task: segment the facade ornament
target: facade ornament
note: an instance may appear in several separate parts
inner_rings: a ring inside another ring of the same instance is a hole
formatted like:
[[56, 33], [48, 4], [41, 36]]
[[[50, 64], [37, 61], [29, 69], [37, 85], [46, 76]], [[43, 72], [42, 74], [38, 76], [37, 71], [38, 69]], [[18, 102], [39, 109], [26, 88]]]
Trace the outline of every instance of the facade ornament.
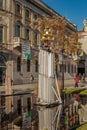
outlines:
[[87, 32], [87, 20], [85, 18], [83, 21], [84, 27], [84, 31]]

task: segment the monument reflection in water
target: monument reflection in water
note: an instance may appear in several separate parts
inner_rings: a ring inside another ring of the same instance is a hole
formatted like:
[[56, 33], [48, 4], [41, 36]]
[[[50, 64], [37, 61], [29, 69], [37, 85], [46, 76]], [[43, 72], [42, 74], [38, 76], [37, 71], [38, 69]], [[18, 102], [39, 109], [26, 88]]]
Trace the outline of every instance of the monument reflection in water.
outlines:
[[60, 119], [62, 111], [62, 105], [58, 105], [60, 106], [50, 108], [40, 107], [38, 107], [38, 113], [39, 119], [38, 130], [59, 130], [60, 128], [60, 124], [59, 126], [60, 122]]

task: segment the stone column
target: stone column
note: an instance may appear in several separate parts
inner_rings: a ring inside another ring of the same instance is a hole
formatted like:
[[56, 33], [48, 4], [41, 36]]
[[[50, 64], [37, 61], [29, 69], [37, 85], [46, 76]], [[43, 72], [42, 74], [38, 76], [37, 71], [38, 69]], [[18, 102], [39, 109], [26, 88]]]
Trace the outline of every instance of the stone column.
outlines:
[[39, 55], [39, 78], [38, 93], [38, 97], [40, 100], [40, 102], [46, 103], [50, 103], [54, 102], [54, 93], [52, 89], [53, 86], [54, 88], [54, 56], [52, 52], [49, 52], [44, 50], [40, 50]]

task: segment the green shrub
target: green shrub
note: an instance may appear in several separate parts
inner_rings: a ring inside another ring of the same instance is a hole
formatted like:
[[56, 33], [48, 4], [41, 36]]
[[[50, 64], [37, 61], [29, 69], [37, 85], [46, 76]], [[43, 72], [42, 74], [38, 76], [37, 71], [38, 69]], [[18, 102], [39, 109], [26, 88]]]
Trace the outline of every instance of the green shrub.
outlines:
[[87, 130], [87, 123], [83, 125], [82, 125], [78, 128], [75, 130]]
[[87, 90], [84, 90], [79, 93], [81, 95], [87, 95]]
[[75, 88], [71, 88], [69, 89], [65, 89], [64, 88], [63, 93], [68, 94], [78, 94], [82, 91], [84, 90], [82, 89]]

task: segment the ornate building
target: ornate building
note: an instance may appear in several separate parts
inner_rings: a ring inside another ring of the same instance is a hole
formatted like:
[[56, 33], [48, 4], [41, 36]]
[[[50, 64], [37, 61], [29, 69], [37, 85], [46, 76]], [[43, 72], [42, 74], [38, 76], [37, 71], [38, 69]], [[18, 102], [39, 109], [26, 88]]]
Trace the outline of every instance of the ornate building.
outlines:
[[[59, 17], [63, 17], [55, 11], [40, 0], [0, 0], [0, 86], [5, 84], [5, 79], [11, 79], [7, 82], [6, 80], [7, 85], [6, 87], [10, 89], [10, 88], [15, 89], [11, 92], [15, 92], [10, 96], [13, 96], [16, 91], [18, 95], [5, 101], [4, 99], [2, 93], [3, 95], [4, 86], [0, 88], [0, 99], [4, 101], [0, 101], [0, 107], [4, 106], [7, 110], [9, 108], [8, 105], [8, 101], [10, 102], [9, 105], [10, 106], [9, 113], [11, 108], [13, 112], [14, 110], [16, 108], [20, 115], [22, 112], [23, 107], [26, 107], [26, 109], [29, 109], [29, 104], [32, 102], [33, 98], [29, 95], [25, 93], [29, 91], [28, 90], [27, 88], [31, 88], [36, 87], [33, 82], [32, 86], [31, 83], [30, 85], [31, 81], [36, 82], [38, 81], [38, 49], [37, 49], [40, 45], [40, 39], [41, 39], [40, 35], [37, 30], [33, 30], [34, 21], [39, 17], [46, 15], [52, 16], [57, 14]], [[72, 74], [76, 73], [76, 64], [73, 64], [72, 60], [69, 59], [64, 61], [64, 72], [66, 76], [65, 77], [67, 78]], [[68, 21], [66, 21], [69, 22], [67, 29], [69, 32], [76, 31], [76, 26]], [[22, 91], [17, 91], [17, 89], [22, 89], [20, 88], [24, 88], [27, 89]], [[8, 93], [4, 93], [4, 97], [9, 93], [9, 90]], [[61, 72], [61, 66], [59, 71]], [[31, 79], [31, 76], [33, 76], [33, 79]], [[8, 82], [11, 80], [11, 84], [10, 82]], [[58, 69], [58, 68], [59, 67], [55, 68]]]
[[83, 74], [84, 72], [87, 77], [87, 68], [86, 70], [87, 66], [87, 44], [86, 46], [87, 42], [87, 21], [85, 18], [83, 22], [84, 26], [84, 29], [78, 32], [79, 34], [79, 42], [83, 43], [82, 44], [83, 56], [81, 60], [78, 65], [78, 72]]
[[[31, 82], [31, 75], [33, 75], [34, 79], [34, 81], [37, 81], [38, 76], [38, 62], [37, 57], [35, 60], [34, 55], [34, 53], [37, 53], [37, 48], [40, 44], [40, 35], [37, 31], [33, 29], [34, 20], [35, 20], [43, 15], [54, 15], [56, 14], [60, 16], [58, 17], [63, 17], [40, 0], [36, 1], [38, 0], [31, 1], [33, 0], [1, 0], [0, 3], [0, 81], [1, 85], [3, 83], [4, 77], [9, 76], [13, 84], [14, 85], [18, 85], [27, 84]], [[73, 24], [69, 22], [68, 32], [69, 31], [76, 31], [76, 26]], [[70, 66], [68, 70], [68, 67], [67, 70], [71, 71]], [[34, 46], [34, 50], [33, 48]]]

